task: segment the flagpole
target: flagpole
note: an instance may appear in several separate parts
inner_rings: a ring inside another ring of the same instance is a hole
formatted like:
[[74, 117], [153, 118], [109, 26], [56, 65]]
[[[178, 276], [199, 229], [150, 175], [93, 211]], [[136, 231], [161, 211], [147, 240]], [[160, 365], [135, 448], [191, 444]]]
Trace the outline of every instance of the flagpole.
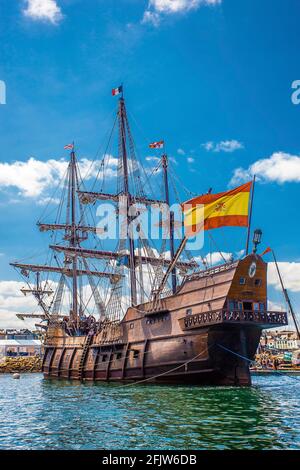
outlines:
[[249, 251], [249, 245], [251, 229], [252, 213], [253, 206], [254, 192], [255, 187], [256, 175], [254, 175], [252, 185], [251, 197], [249, 214], [249, 218], [247, 234], [246, 247], [246, 256], [248, 255]]
[[282, 289], [285, 299], [289, 307], [293, 320], [295, 327], [297, 332], [298, 340], [300, 340], [300, 336], [299, 325], [298, 327], [296, 316], [291, 303], [288, 293], [285, 287], [284, 286], [283, 280], [281, 275], [275, 254], [273, 250], [271, 250], [275, 264], [278, 275]]

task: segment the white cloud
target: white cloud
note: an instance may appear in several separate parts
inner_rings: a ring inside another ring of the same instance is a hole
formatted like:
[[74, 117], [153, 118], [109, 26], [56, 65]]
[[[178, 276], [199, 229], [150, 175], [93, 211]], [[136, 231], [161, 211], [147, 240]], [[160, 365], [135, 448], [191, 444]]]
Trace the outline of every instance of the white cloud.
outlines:
[[154, 27], [158, 27], [160, 23], [160, 16], [158, 13], [148, 10], [147, 9], [144, 13], [142, 20], [142, 24], [148, 24], [146, 23], [153, 25]]
[[207, 267], [212, 266], [219, 264], [223, 264], [224, 262], [228, 262], [232, 260], [236, 260], [241, 258], [246, 250], [241, 250], [234, 253], [228, 252], [215, 252], [209, 253], [203, 257], [199, 256], [195, 257], [195, 260], [200, 263], [202, 263], [203, 259], [204, 259], [207, 265]]
[[221, 0], [149, 0], [149, 8], [152, 7], [156, 11], [160, 13], [172, 13], [185, 12], [190, 10], [195, 9], [203, 5], [216, 5], [221, 3]]
[[222, 0], [149, 0], [148, 6], [143, 16], [142, 23], [149, 23], [156, 27], [159, 26], [162, 16], [163, 15], [169, 15], [174, 14], [185, 13], [190, 11], [195, 10], [201, 6], [213, 6], [221, 4]]
[[204, 147], [207, 151], [210, 151], [214, 149], [214, 143], [211, 141], [209, 141], [203, 144], [201, 144], [203, 148]]
[[257, 179], [268, 182], [276, 182], [280, 184], [287, 182], [300, 182], [300, 157], [283, 152], [274, 152], [269, 158], [261, 159], [255, 162], [246, 169], [240, 168], [235, 169], [231, 182], [231, 184], [234, 184], [246, 181], [253, 178], [256, 174]]
[[240, 149], [243, 149], [244, 147], [243, 143], [240, 142], [234, 139], [230, 140], [226, 140], [218, 142], [209, 141], [201, 145], [208, 151], [217, 152], [223, 152], [230, 153]]
[[[283, 280], [285, 288], [293, 292], [300, 292], [300, 263], [294, 262], [279, 262], [278, 264]], [[281, 290], [281, 286], [276, 269], [275, 262], [270, 262], [272, 263], [268, 263], [268, 283], [273, 286], [277, 290]]]
[[148, 156], [147, 158], [146, 156], [146, 161], [152, 162], [156, 162], [160, 161], [160, 158], [152, 156]]
[[194, 163], [195, 161], [195, 159], [191, 157], [188, 157], [187, 160], [188, 163]]
[[232, 253], [222, 252], [213, 252], [213, 253], [206, 255], [206, 257], [205, 258], [208, 263], [212, 265], [215, 265], [219, 263], [224, 263], [224, 258], [226, 262], [230, 261], [232, 258]]
[[39, 196], [47, 186], [55, 184], [57, 178], [61, 179], [67, 168], [67, 162], [52, 159], [44, 162], [31, 157], [26, 162], [18, 161], [11, 163], [0, 163], [0, 188], [16, 187], [21, 195], [28, 197], [32, 197]]
[[53, 24], [57, 24], [63, 17], [60, 7], [58, 5], [56, 0], [26, 0], [26, 6], [23, 12], [25, 16], [38, 21], [45, 21], [49, 22]]
[[268, 300], [268, 310], [275, 311], [286, 311], [286, 307], [281, 303], [275, 302], [271, 300]]
[[241, 258], [245, 253], [245, 249], [242, 249], [236, 252], [236, 254], [237, 258]]
[[181, 155], [185, 155], [185, 151], [181, 148], [180, 147], [177, 151], [178, 154]]
[[0, 328], [18, 328], [33, 327], [35, 321], [30, 320], [22, 321], [16, 317], [16, 313], [33, 313], [36, 309], [36, 303], [33, 297], [29, 296], [24, 296], [19, 290], [24, 287], [24, 283], [15, 281], [0, 281]]
[[[49, 204], [49, 203], [58, 205], [60, 202], [61, 201], [57, 198], [52, 198], [48, 196], [44, 197], [40, 197], [37, 202], [37, 205], [43, 206]], [[19, 203], [20, 203], [20, 201], [16, 202]]]
[[[46, 190], [57, 186], [58, 182], [62, 179], [67, 169], [68, 162], [62, 159], [60, 160], [50, 159], [46, 161], [41, 161], [32, 157], [25, 161], [18, 161], [11, 163], [5, 162], [0, 164], [0, 189], [16, 188], [19, 192], [19, 196], [34, 198], [40, 197], [41, 201], [47, 202], [47, 197]], [[79, 169], [81, 174], [84, 179], [89, 179], [95, 177], [99, 170], [101, 161], [94, 162], [83, 157], [79, 162]], [[118, 159], [111, 156], [106, 156], [105, 173], [106, 178], [111, 178], [117, 176], [117, 171]]]

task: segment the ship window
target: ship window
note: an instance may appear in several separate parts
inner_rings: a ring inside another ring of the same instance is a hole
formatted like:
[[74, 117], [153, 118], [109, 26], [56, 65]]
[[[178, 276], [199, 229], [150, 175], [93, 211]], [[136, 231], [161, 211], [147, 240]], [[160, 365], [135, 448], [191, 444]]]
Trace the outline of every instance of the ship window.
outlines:
[[260, 311], [264, 311], [265, 309], [265, 304], [263, 303], [258, 304], [260, 305]]
[[105, 353], [102, 357], [102, 362], [105, 362], [107, 360], [107, 356]]
[[139, 357], [139, 352], [141, 351], [137, 350], [133, 350], [133, 358], [136, 359]]
[[117, 353], [116, 355], [116, 359], [121, 359], [122, 355], [122, 353]]
[[133, 329], [134, 327], [134, 323], [130, 323], [130, 329]]
[[253, 309], [254, 311], [258, 311], [259, 309], [259, 303], [258, 302], [254, 302], [253, 305]]
[[245, 285], [246, 283], [246, 279], [243, 277], [241, 277], [239, 281], [240, 286], [241, 285]]
[[262, 284], [262, 280], [260, 279], [255, 279], [255, 285], [256, 287], [260, 287]]
[[238, 306], [238, 303], [235, 301], [229, 301], [229, 310], [234, 311], [232, 310], [237, 310]]
[[188, 308], [187, 310], [186, 308], [186, 315], [191, 315], [192, 313], [192, 308]]

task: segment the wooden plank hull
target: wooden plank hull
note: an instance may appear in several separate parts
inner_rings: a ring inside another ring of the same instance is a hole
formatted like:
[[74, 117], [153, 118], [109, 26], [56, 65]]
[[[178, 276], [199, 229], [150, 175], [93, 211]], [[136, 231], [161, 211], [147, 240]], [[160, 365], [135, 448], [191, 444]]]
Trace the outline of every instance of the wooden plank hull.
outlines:
[[[229, 349], [237, 354], [253, 358], [258, 345], [261, 330], [259, 328], [221, 327], [217, 326], [167, 339], [155, 339], [123, 344], [117, 343], [97, 345], [93, 344], [88, 348], [84, 368], [81, 376], [79, 366], [83, 348], [64, 341], [64, 345], [53, 347], [46, 347], [43, 372], [46, 377], [92, 381], [116, 381], [127, 382], [145, 380], [150, 383], [214, 385], [251, 385], [251, 379], [249, 369], [249, 363], [238, 356], [228, 352], [223, 347]], [[85, 337], [79, 337], [83, 345]]]

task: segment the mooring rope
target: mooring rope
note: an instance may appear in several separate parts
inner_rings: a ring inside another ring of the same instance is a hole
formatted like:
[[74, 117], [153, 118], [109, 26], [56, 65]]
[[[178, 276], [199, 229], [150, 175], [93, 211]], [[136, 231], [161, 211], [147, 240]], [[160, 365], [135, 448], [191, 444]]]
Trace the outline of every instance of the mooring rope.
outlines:
[[[224, 346], [220, 344], [215, 344], [218, 346], [222, 349], [238, 357], [243, 359], [248, 362], [256, 365], [260, 365], [257, 361], [253, 360], [250, 359], [242, 355], [235, 352]], [[297, 377], [290, 376], [285, 373], [281, 372], [277, 370], [273, 370], [272, 373], [276, 374], [274, 375], [280, 375], [289, 378], [298, 382], [300, 381]]]
[[171, 373], [181, 368], [190, 363], [199, 357], [208, 352], [208, 350], [215, 344], [213, 344], [203, 351], [202, 351], [191, 359], [188, 360], [178, 366], [174, 367], [174, 368], [159, 374], [138, 381], [123, 385], [120, 386], [125, 387], [135, 385], [149, 381], [160, 377]]

